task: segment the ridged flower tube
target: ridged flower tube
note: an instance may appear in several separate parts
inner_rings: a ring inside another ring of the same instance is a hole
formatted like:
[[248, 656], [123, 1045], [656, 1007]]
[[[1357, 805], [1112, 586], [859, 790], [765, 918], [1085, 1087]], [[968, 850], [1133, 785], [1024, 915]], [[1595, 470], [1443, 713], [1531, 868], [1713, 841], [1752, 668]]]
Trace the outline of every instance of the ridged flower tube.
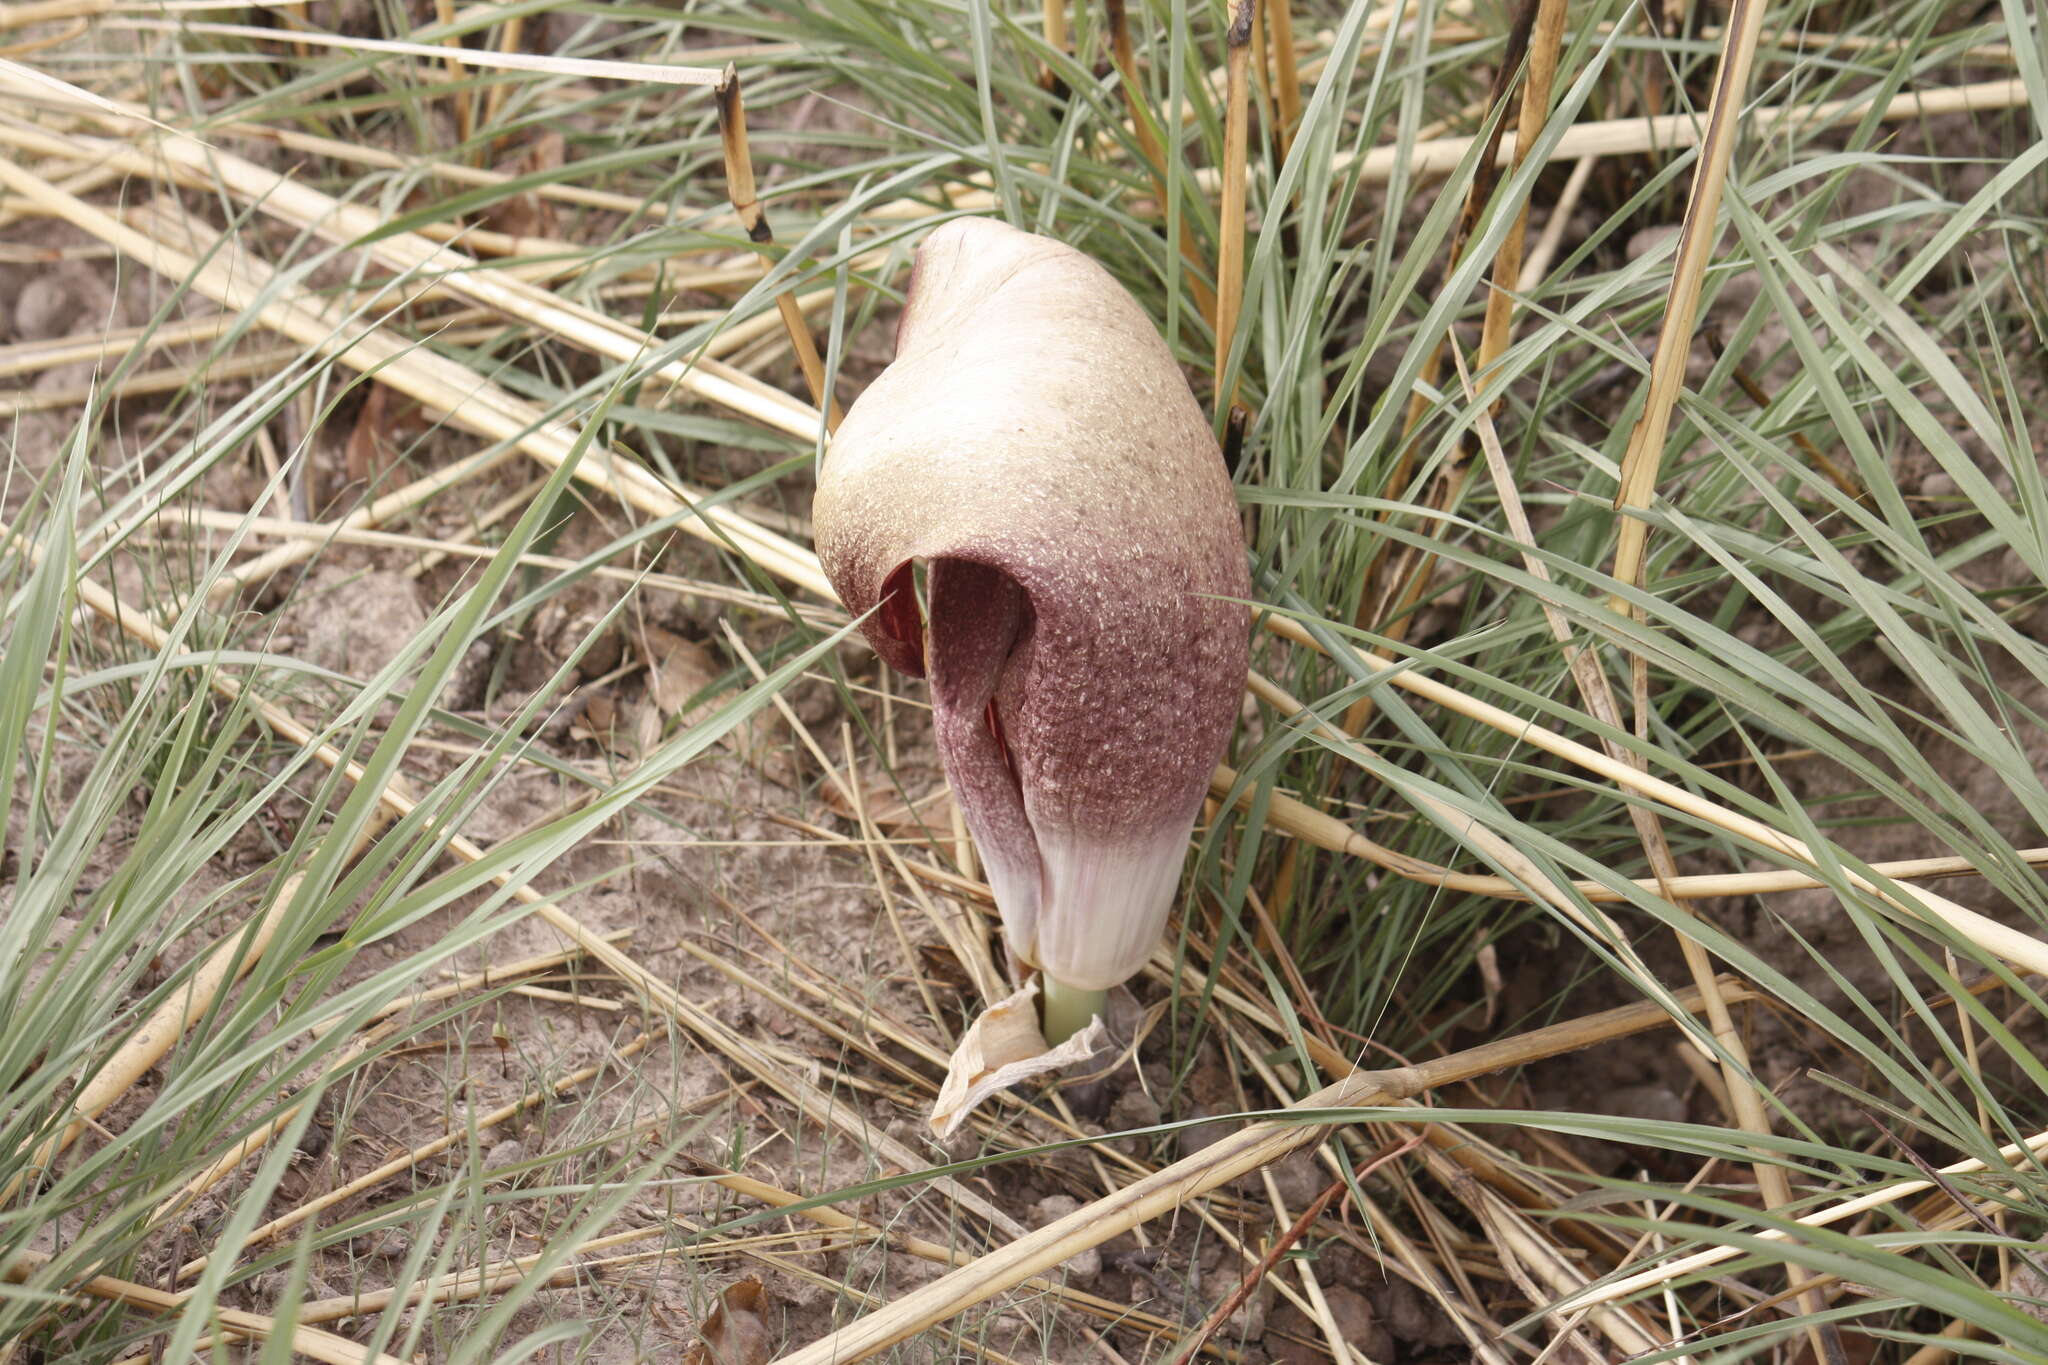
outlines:
[[[893, 361], [850, 409], [825, 458], [813, 512], [817, 548], [836, 589], [888, 664], [930, 680], [937, 748], [986, 867], [1013, 954], [1045, 974], [1050, 1037], [1062, 998], [1090, 1005], [1141, 967], [1159, 940], [1173, 902], [1191, 829], [1239, 708], [1247, 665], [1250, 586], [1233, 488], [1211, 431], [1173, 357], [1142, 309], [1097, 263], [1067, 245], [986, 219], [959, 219], [934, 230], [919, 247]], [[927, 628], [915, 592], [915, 563], [924, 563]]]

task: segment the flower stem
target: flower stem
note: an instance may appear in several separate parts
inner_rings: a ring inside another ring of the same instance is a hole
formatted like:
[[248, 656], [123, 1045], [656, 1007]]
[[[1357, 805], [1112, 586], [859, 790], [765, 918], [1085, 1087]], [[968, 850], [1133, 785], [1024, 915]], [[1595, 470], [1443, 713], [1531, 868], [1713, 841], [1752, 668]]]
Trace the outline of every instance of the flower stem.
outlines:
[[1056, 1047], [1081, 1030], [1102, 1010], [1106, 997], [1105, 991], [1075, 987], [1047, 976], [1042, 978], [1044, 1036], [1049, 1045]]

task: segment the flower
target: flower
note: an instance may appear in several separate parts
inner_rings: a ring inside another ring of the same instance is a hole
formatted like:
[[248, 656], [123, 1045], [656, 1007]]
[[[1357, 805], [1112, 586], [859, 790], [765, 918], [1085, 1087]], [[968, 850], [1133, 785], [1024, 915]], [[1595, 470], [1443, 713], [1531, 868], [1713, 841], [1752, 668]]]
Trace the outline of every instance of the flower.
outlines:
[[[853, 405], [827, 452], [813, 509], [817, 548], [835, 587], [889, 665], [930, 680], [937, 744], [968, 826], [979, 846], [1014, 955], [1067, 987], [1103, 991], [1136, 973], [1157, 943], [1176, 892], [1187, 839], [1239, 708], [1248, 659], [1249, 577], [1233, 488], [1212, 433], [1172, 355], [1141, 308], [1097, 263], [1070, 247], [987, 219], [957, 219], [933, 231], [918, 250], [893, 362]], [[928, 635], [915, 594], [914, 562], [927, 565]]]

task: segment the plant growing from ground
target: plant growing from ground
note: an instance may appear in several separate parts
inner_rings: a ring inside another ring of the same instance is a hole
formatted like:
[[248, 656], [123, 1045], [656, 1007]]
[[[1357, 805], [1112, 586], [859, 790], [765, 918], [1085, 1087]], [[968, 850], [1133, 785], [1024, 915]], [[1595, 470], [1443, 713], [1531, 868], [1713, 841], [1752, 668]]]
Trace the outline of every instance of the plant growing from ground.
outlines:
[[[762, 1226], [796, 1194], [849, 1253], [833, 1292], [857, 1327], [801, 1320], [814, 1353], [844, 1359], [918, 1332], [953, 1352], [1000, 1285], [1085, 1302], [1035, 1273], [1174, 1206], [1227, 1244], [1299, 1235], [1265, 1279], [1333, 1350], [1332, 1266], [1400, 1279], [1442, 1310], [1445, 1357], [1533, 1359], [1547, 1348], [1662, 1358], [2040, 1358], [2042, 838], [2042, 243], [2048, 95], [2039, 15], [2024, 7], [1736, 5], [1686, 28], [1621, 4], [1292, 8], [1074, 7], [1047, 35], [1038, 6], [821, 3], [295, 15], [267, 29], [57, 3], [9, 10], [9, 66], [0, 216], [31, 251], [107, 268], [121, 291], [2, 351], [14, 419], [5, 520], [0, 1093], [0, 1333], [51, 1359], [190, 1358], [203, 1338], [256, 1337], [332, 1360], [605, 1343], [659, 1326], [595, 1288], [691, 1253], [805, 1271]], [[1225, 438], [1232, 398], [1247, 412], [1233, 471], [1259, 610], [1247, 718], [1214, 784], [1168, 942], [1138, 984], [1164, 1011], [1145, 1046], [1168, 1113], [1318, 1106], [1245, 1129], [1191, 1169], [1160, 1141], [1049, 1151], [1080, 1131], [1053, 1096], [1018, 1096], [976, 1127], [978, 1184], [869, 1121], [868, 1105], [919, 1108], [960, 1025], [1001, 983], [972, 860], [914, 771], [922, 713], [848, 644], [805, 522], [825, 420], [784, 353], [785, 297], [818, 334], [823, 389], [850, 401], [874, 371], [914, 242], [950, 215], [988, 216], [1071, 243], [1103, 264], [1158, 326]], [[396, 1170], [321, 1208], [293, 1172], [296, 1143], [385, 1095], [406, 1060], [500, 1008], [586, 1009], [481, 983], [393, 1014], [442, 968], [535, 924], [589, 964], [630, 1021], [593, 1077], [545, 1057], [504, 1102], [567, 1118], [502, 1174], [474, 1110], [343, 1174]], [[873, 979], [813, 971], [743, 904], [687, 943], [703, 980], [594, 930], [572, 892], [703, 834], [691, 798], [799, 821], [810, 851], [877, 883]], [[439, 555], [445, 599], [385, 663], [315, 667], [285, 645], [319, 547], [396, 566]], [[732, 60], [744, 76], [768, 247], [731, 212], [712, 88]], [[1108, 1343], [1133, 1361], [1192, 1349], [1176, 1314], [1112, 1300]], [[560, 782], [545, 816], [488, 845], [461, 834], [514, 780]], [[737, 624], [683, 648], [641, 628], [647, 600], [717, 602]], [[1018, 1153], [1090, 1197], [1027, 1239]], [[635, 584], [545, 651], [541, 615], [622, 576]], [[699, 1116], [667, 1080], [707, 1050], [733, 1089]], [[798, 795], [713, 790], [720, 741]], [[1006, 1248], [911, 1295], [889, 1279], [891, 1256], [971, 1259]], [[789, 1037], [698, 998], [707, 979], [786, 1011]], [[419, 426], [349, 428], [375, 385], [420, 407]], [[730, 1224], [661, 1201], [716, 1189], [753, 1202]], [[1323, 1164], [1305, 1198], [1266, 1167], [1299, 1145]], [[474, 705], [447, 692], [478, 645], [495, 658]], [[833, 720], [784, 694], [807, 668], [829, 679]], [[372, 500], [327, 503], [345, 445]], [[564, 697], [598, 747], [544, 728]], [[1341, 1180], [1345, 1195], [1296, 1235], [1300, 1205]], [[759, 1122], [799, 1158], [764, 1171]], [[1197, 1192], [1253, 1178], [1258, 1208]], [[1617, 1064], [1614, 1035], [1662, 1036]], [[580, 541], [544, 543], [577, 504]]]

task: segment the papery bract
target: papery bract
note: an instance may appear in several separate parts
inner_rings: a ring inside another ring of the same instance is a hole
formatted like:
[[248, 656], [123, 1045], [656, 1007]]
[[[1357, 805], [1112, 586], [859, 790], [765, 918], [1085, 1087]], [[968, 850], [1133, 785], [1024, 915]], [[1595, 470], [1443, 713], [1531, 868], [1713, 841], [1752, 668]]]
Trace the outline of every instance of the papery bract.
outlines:
[[[891, 666], [930, 678], [937, 746], [986, 865], [1013, 953], [1069, 986], [1104, 990], [1135, 974], [1159, 939], [1176, 890], [1189, 833], [1239, 707], [1247, 663], [1249, 578], [1233, 489], [1211, 431], [1172, 355], [1141, 308], [1097, 263], [1063, 244], [988, 220], [962, 219], [935, 229], [919, 248], [893, 362], [863, 393], [836, 434], [822, 469], [813, 518], [820, 558], [847, 606], [869, 616], [863, 631]], [[927, 564], [928, 636], [914, 595], [913, 564]]]

